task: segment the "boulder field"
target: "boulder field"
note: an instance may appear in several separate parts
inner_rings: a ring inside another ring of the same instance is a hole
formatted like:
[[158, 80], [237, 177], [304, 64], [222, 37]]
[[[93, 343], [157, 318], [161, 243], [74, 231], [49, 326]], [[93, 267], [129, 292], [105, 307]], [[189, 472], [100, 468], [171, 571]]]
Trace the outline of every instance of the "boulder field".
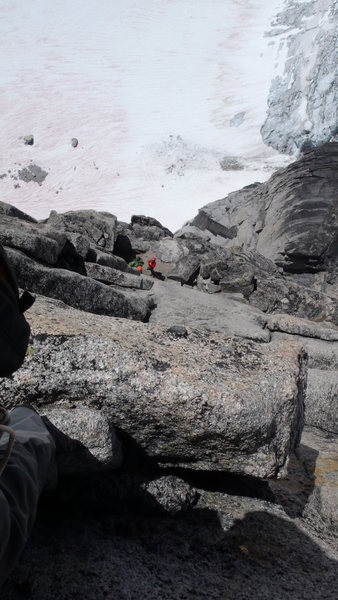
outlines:
[[[256, 589], [255, 598], [336, 598], [337, 482], [338, 313], [337, 290], [337, 174], [338, 144], [332, 143], [312, 150], [262, 184], [255, 184], [200, 209], [199, 215], [174, 235], [153, 218], [135, 214], [130, 224], [119, 222], [113, 214], [92, 211], [54, 212], [41, 223], [8, 204], [0, 203], [0, 243], [5, 246], [21, 287], [37, 297], [27, 316], [31, 326], [31, 340], [24, 366], [10, 378], [0, 382], [0, 402], [8, 407], [29, 402], [43, 415], [57, 439], [58, 488], [43, 498], [32, 539], [6, 589], [6, 599], [32, 598], [36, 600], [65, 599], [79, 593], [87, 598], [249, 598], [248, 589]], [[127, 264], [137, 256], [158, 258], [153, 277], [145, 268], [142, 274]]]

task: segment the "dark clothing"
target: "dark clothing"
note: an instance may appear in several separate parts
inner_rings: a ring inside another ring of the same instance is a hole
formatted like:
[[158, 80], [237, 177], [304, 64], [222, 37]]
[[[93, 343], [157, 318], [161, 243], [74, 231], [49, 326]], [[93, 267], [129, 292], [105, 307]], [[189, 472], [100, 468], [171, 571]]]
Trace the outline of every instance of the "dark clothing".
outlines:
[[[25, 545], [34, 523], [39, 496], [51, 476], [56, 477], [56, 469], [53, 473], [55, 449], [54, 441], [39, 415], [29, 408], [19, 407], [10, 412], [11, 419], [10, 426], [14, 431], [16, 437], [13, 449], [5, 469], [0, 479], [0, 589], [14, 567]], [[0, 461], [4, 454], [7, 443], [3, 435], [0, 441]]]

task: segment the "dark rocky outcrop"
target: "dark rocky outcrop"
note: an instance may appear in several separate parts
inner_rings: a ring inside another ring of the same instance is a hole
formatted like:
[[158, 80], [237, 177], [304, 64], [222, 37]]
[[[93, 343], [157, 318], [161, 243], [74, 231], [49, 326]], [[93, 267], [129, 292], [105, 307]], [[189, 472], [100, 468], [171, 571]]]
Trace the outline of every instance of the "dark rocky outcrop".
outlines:
[[[211, 241], [218, 242], [213, 237], [222, 238], [222, 243], [228, 247], [237, 246], [247, 250], [255, 250], [270, 259], [286, 273], [325, 273], [321, 291], [332, 295], [336, 294], [336, 265], [338, 249], [337, 229], [338, 211], [336, 196], [338, 181], [338, 143], [330, 143], [307, 152], [304, 157], [276, 173], [265, 183], [248, 186], [200, 209], [199, 214], [191, 223], [194, 227], [210, 233]], [[184, 234], [184, 228], [180, 235]]]
[[119, 270], [120, 271], [133, 274], [139, 276], [140, 272], [136, 269], [130, 267], [126, 261], [122, 258], [113, 254], [91, 247], [87, 255], [87, 261], [94, 262], [104, 266]]
[[162, 226], [160, 222], [153, 218], [140, 215], [132, 215], [131, 224], [127, 224], [122, 222], [118, 223], [117, 228], [117, 236], [114, 249], [114, 253], [122, 257], [128, 261], [132, 260], [138, 254], [147, 252], [153, 246], [155, 242], [164, 238], [172, 238], [173, 234], [166, 227]]
[[20, 249], [30, 256], [45, 263], [53, 265], [57, 262], [60, 251], [58, 243], [53, 239], [42, 234], [35, 225], [28, 222], [19, 220], [19, 219], [2, 215], [0, 222], [0, 243], [4, 246], [8, 246], [13, 248]]
[[13, 217], [19, 218], [23, 221], [31, 222], [32, 223], [38, 223], [35, 219], [14, 206], [1, 201], [0, 202], [0, 212], [1, 218], [2, 220], [2, 215], [7, 215]]
[[28, 289], [32, 292], [42, 294], [48, 297], [61, 299], [70, 306], [97, 314], [111, 315], [140, 320], [146, 319], [149, 311], [149, 304], [146, 299], [132, 297], [125, 294], [110, 286], [105, 285], [93, 279], [65, 269], [52, 269], [34, 261], [21, 252], [7, 248], [7, 252], [16, 274], [19, 285]]
[[103, 212], [98, 212], [91, 210], [83, 210], [81, 211], [72, 211], [67, 213], [61, 214], [52, 211], [49, 217], [45, 222], [46, 224], [54, 229], [71, 233], [81, 234], [90, 240], [90, 242], [112, 252], [114, 246], [116, 235], [116, 228], [117, 220], [115, 216], [109, 213]]
[[173, 237], [172, 233], [169, 229], [165, 227], [157, 220], [151, 217], [147, 217], [142, 215], [133, 215], [131, 218], [131, 227], [135, 233], [136, 237], [141, 237], [146, 240], [150, 240], [151, 241], [160, 239], [164, 237]]
[[98, 213], [94, 211], [81, 211], [62, 214], [52, 212], [50, 217], [43, 222], [38, 222], [8, 204], [0, 203], [0, 243], [6, 247], [15, 268], [20, 286], [34, 293], [39, 293], [62, 300], [67, 304], [91, 312], [138, 319], [147, 319], [152, 301], [147, 296], [141, 295], [137, 298], [132, 294], [132, 290], [150, 290], [153, 284], [149, 277], [141, 277], [138, 270], [132, 268], [121, 258], [112, 253], [116, 236], [116, 217], [107, 213]]
[[85, 263], [86, 272], [87, 276], [104, 283], [111, 284], [121, 287], [135, 289], [151, 290], [153, 283], [150, 279], [138, 276], [134, 274], [123, 272], [113, 268], [96, 263], [89, 263]]
[[23, 141], [24, 139], [24, 144], [27, 145], [33, 145], [34, 143], [34, 136], [30, 134], [31, 135], [24, 136]]

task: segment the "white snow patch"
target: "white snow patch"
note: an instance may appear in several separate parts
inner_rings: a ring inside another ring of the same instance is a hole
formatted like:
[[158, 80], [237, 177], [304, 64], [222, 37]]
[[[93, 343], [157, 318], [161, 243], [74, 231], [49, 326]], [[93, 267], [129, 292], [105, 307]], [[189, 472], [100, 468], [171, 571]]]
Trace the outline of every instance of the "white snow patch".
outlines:
[[[145, 213], [156, 217], [174, 231], [195, 214], [202, 205], [256, 180], [265, 180], [273, 170], [288, 160], [264, 145], [261, 139], [260, 128], [265, 119], [270, 82], [274, 74], [277, 47], [268, 46], [270, 39], [264, 36], [274, 16], [284, 3], [280, 0], [244, 2], [240, 0], [213, 0], [212, 5], [204, 0], [99, 0], [68, 0], [23, 2], [19, 0], [2, 0], [0, 50], [5, 57], [0, 74], [1, 155], [0, 174], [9, 174], [0, 181], [3, 199], [39, 218], [46, 217], [51, 209], [62, 211], [88, 207], [115, 213], [119, 219], [128, 220], [133, 213]], [[13, 180], [19, 169], [35, 163], [49, 174], [41, 185]], [[246, 168], [240, 171], [222, 171], [219, 162], [226, 155], [240, 158]], [[242, 127], [231, 127], [231, 119], [239, 112], [246, 112]], [[25, 146], [20, 137], [34, 134], [34, 146]], [[70, 146], [73, 136], [80, 140], [77, 149]], [[172, 145], [168, 140], [184, 139], [184, 144]]]

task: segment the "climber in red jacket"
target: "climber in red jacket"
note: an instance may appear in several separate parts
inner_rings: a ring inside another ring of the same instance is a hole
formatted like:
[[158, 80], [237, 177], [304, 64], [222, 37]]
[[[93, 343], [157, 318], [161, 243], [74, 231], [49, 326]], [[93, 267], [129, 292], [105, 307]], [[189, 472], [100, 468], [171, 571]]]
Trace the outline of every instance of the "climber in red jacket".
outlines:
[[150, 274], [153, 275], [154, 270], [156, 266], [156, 259], [155, 257], [148, 259], [148, 270], [150, 270]]

